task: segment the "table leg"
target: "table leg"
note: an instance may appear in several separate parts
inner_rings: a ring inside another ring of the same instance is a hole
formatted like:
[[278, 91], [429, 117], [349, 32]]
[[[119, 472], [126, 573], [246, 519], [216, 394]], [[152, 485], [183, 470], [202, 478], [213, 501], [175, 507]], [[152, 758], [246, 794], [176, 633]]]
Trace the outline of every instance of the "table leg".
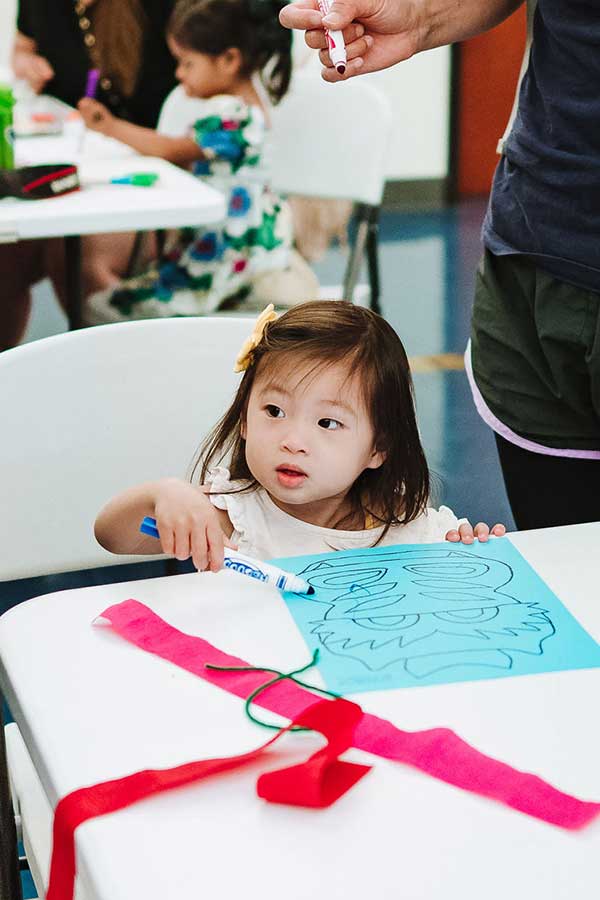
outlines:
[[68, 320], [70, 330], [82, 328], [82, 292], [81, 269], [81, 238], [77, 235], [64, 237], [65, 255], [65, 288]]
[[[8, 776], [3, 716], [0, 716], [0, 878], [0, 900], [22, 900], [16, 830]], [[0, 694], [0, 707], [2, 703], [2, 698]]]

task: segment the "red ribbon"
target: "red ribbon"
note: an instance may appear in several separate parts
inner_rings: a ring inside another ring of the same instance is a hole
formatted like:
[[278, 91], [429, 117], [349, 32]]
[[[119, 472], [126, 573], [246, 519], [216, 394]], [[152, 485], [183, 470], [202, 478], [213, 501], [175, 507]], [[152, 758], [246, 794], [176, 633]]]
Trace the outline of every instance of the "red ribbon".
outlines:
[[[60, 800], [55, 810], [52, 862], [47, 900], [72, 900], [75, 871], [74, 832], [78, 825], [94, 817], [117, 811], [151, 795], [191, 783], [243, 765], [256, 758], [296, 724], [323, 733], [328, 744], [303, 763], [260, 775], [256, 786], [259, 796], [271, 802], [320, 808], [331, 805], [369, 771], [369, 767], [341, 761], [337, 757], [351, 746], [382, 757], [409, 764], [440, 780], [493, 799], [522, 812], [567, 829], [576, 830], [590, 823], [600, 812], [600, 803], [583, 801], [562, 792], [536, 776], [519, 771], [474, 749], [449, 729], [439, 728], [416, 732], [404, 732], [385, 719], [363, 712], [359, 706], [344, 699], [315, 701], [315, 695], [288, 679], [274, 683], [254, 699], [256, 704], [290, 719], [290, 724], [254, 751], [234, 757], [197, 761], [166, 770], [149, 770], [75, 791]], [[272, 674], [260, 671], [226, 672], [206, 668], [207, 664], [218, 666], [248, 666], [246, 662], [221, 651], [203, 639], [178, 631], [138, 601], [131, 599], [108, 608], [102, 615], [117, 633], [140, 648], [165, 659], [244, 699], [272, 679]]]
[[[583, 828], [600, 814], [600, 803], [584, 801], [558, 790], [537, 776], [519, 771], [500, 761], [482, 754], [448, 728], [436, 728], [414, 732], [403, 731], [388, 721], [364, 712], [354, 731], [353, 746], [384, 758], [413, 766], [431, 776], [466, 790], [495, 800], [524, 813], [569, 830]], [[271, 679], [272, 675], [259, 672], [218, 672], [206, 668], [206, 664], [221, 666], [248, 666], [245, 661], [225, 653], [200, 637], [188, 635], [172, 627], [142, 603], [132, 599], [107, 608], [100, 617], [109, 621], [117, 633], [140, 648], [159, 656], [244, 699], [254, 690]], [[314, 695], [288, 679], [275, 684], [256, 698], [257, 705], [293, 720], [314, 702]]]
[[53, 833], [53, 847], [47, 900], [73, 900], [76, 866], [74, 836], [75, 829], [87, 820], [120, 810], [152, 795], [190, 784], [212, 775], [243, 766], [259, 756], [296, 724], [323, 733], [328, 744], [303, 763], [261, 775], [256, 786], [259, 796], [270, 802], [317, 808], [324, 808], [332, 804], [371, 769], [367, 766], [341, 761], [336, 757], [352, 745], [354, 728], [362, 715], [360, 706], [342, 699], [332, 701], [318, 700], [267, 742], [254, 750], [237, 756], [198, 761], [163, 770], [148, 770], [74, 791], [60, 800], [55, 811]]

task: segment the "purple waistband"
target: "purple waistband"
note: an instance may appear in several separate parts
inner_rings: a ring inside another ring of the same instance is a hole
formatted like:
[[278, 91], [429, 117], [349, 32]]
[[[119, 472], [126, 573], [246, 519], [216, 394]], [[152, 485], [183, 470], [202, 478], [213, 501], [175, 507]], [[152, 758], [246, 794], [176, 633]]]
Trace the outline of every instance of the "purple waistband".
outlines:
[[472, 367], [471, 352], [471, 341], [469, 341], [465, 353], [465, 368], [471, 389], [474, 402], [480, 416], [495, 432], [511, 443], [528, 451], [550, 456], [594, 460], [600, 460], [600, 450], [583, 450], [549, 447], [535, 442], [520, 436], [499, 420], [492, 412], [487, 405], [475, 381]]

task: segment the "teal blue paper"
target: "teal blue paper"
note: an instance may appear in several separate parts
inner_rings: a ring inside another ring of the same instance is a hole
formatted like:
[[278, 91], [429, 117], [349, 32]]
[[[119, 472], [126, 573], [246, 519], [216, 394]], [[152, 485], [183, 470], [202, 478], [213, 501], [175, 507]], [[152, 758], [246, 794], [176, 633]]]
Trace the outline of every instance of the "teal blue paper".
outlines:
[[372, 548], [274, 560], [276, 564], [305, 578], [315, 589], [315, 596], [282, 595], [311, 652], [320, 648], [319, 668], [328, 689], [344, 693], [485, 679], [600, 666], [600, 647], [585, 631], [507, 538], [498, 538], [484, 544], [462, 545], [445, 543]]

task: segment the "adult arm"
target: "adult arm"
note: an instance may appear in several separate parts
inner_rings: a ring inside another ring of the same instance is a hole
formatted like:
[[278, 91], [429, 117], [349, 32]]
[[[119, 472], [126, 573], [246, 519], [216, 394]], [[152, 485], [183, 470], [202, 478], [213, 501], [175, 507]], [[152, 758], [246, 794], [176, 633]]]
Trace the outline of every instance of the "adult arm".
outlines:
[[[317, 8], [317, 0], [301, 0], [285, 7], [279, 15], [284, 27], [305, 30], [305, 40], [309, 47], [320, 51], [324, 79], [333, 82], [357, 75], [384, 69], [408, 58], [419, 52], [466, 39], [494, 27], [520, 6], [523, 0], [334, 0], [329, 14], [324, 17]], [[330, 63], [323, 26], [343, 31], [348, 57], [348, 66], [344, 75], [339, 75]]]
[[35, 40], [17, 30], [14, 40], [11, 57], [11, 64], [15, 76], [28, 82], [33, 91], [39, 93], [54, 76], [54, 71], [48, 60], [37, 53], [37, 46]]

